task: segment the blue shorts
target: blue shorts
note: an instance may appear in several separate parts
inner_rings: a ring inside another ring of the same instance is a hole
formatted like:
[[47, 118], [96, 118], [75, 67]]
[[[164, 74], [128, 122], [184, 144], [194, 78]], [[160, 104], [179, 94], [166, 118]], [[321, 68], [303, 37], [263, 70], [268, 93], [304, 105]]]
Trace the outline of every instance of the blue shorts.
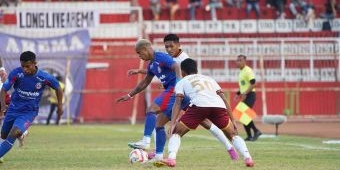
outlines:
[[[154, 103], [156, 103], [160, 108], [163, 114], [164, 113], [171, 121], [172, 109], [172, 108], [175, 102], [175, 98], [174, 87], [168, 87], [170, 88], [166, 89], [159, 95], [154, 99]], [[190, 103], [190, 99], [187, 97], [185, 97], [182, 102], [181, 107], [181, 109], [185, 109], [188, 107]]]
[[3, 125], [1, 130], [1, 134], [5, 134], [7, 136], [13, 127], [17, 127], [22, 133], [26, 131], [30, 126], [37, 114], [37, 113], [35, 110], [34, 112], [16, 113], [11, 112], [7, 112], [3, 122]]

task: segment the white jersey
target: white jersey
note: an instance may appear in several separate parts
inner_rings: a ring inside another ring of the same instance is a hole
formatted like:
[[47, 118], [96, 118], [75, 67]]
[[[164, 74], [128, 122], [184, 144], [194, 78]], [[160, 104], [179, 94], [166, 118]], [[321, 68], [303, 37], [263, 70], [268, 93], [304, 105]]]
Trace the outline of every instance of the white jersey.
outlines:
[[190, 106], [195, 105], [201, 107], [211, 107], [226, 108], [225, 104], [222, 99], [216, 92], [217, 91], [221, 89], [221, 88], [214, 79], [211, 78], [207, 76], [199, 74], [192, 74], [194, 75], [190, 75], [186, 76], [177, 83], [175, 87], [175, 93], [178, 94], [182, 94], [190, 98]]
[[188, 54], [184, 52], [181, 50], [181, 52], [177, 57], [173, 57], [173, 60], [177, 63], [179, 64], [186, 59], [189, 58]]

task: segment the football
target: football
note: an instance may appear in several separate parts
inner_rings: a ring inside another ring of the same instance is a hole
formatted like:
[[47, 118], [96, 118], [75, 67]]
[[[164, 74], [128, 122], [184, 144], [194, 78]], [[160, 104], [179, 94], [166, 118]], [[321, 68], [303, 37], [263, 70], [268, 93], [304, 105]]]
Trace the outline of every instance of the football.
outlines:
[[134, 149], [130, 152], [129, 157], [129, 161], [131, 164], [138, 163], [136, 162], [144, 163], [148, 161], [148, 153], [145, 151], [141, 149]]

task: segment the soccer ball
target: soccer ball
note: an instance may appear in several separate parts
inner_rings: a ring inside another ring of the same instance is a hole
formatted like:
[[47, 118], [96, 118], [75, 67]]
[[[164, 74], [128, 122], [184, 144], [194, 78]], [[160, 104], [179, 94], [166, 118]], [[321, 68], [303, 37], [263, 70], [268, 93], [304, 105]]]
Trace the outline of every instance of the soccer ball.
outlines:
[[130, 152], [129, 156], [129, 160], [131, 164], [133, 164], [139, 162], [144, 163], [148, 161], [148, 153], [145, 151], [141, 149], [134, 149]]

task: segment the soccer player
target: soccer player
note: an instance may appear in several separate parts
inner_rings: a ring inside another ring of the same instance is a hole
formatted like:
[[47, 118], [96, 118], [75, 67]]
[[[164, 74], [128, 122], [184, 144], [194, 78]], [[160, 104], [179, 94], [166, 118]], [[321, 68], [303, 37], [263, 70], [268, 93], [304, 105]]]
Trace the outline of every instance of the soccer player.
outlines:
[[[169, 140], [168, 147], [169, 154], [167, 159], [165, 159], [154, 162], [154, 166], [161, 166], [165, 165], [173, 168], [176, 164], [176, 156], [180, 146], [181, 138], [183, 136], [192, 129], [196, 129], [199, 124], [205, 119], [208, 119], [214, 123], [217, 127], [223, 131], [226, 136], [231, 136], [233, 145], [243, 155], [246, 166], [251, 167], [255, 165], [243, 139], [237, 135], [237, 130], [235, 127], [235, 122], [233, 118], [231, 108], [224, 95], [220, 87], [215, 80], [207, 76], [197, 74], [197, 63], [193, 60], [188, 58], [181, 63], [181, 67], [183, 78], [175, 85], [175, 91], [176, 99], [172, 111], [172, 115], [169, 134], [171, 136]], [[190, 104], [185, 113], [180, 117], [178, 122], [176, 121], [180, 114], [180, 105], [185, 95], [190, 98]]]
[[[240, 69], [241, 70], [239, 74], [239, 82], [238, 80], [240, 90], [237, 92], [237, 96], [241, 98], [240, 100], [244, 102], [248, 107], [252, 108], [254, 104], [256, 99], [255, 86], [256, 82], [254, 73], [252, 69], [248, 66], [246, 64], [246, 56], [244, 55], [239, 55], [237, 58], [237, 65]], [[258, 130], [255, 125], [253, 121], [251, 121], [248, 125], [244, 125], [244, 126], [247, 136], [245, 139], [247, 141], [256, 141], [260, 135], [262, 135], [261, 131]], [[252, 136], [251, 132], [251, 128], [254, 132], [254, 135]]]
[[[129, 100], [135, 95], [145, 89], [151, 82], [155, 75], [161, 82], [165, 90], [157, 97], [155, 99], [147, 109], [145, 125], [144, 130], [144, 136], [143, 140], [134, 144], [136, 146], [143, 149], [148, 149], [150, 146], [150, 136], [154, 128], [156, 127], [156, 152], [155, 159], [163, 159], [163, 152], [166, 140], [166, 135], [164, 125], [170, 120], [171, 116], [171, 111], [172, 107], [175, 97], [173, 91], [177, 80], [181, 78], [180, 69], [179, 65], [173, 60], [171, 56], [165, 53], [161, 52], [155, 52], [152, 47], [151, 42], [145, 39], [141, 39], [136, 42], [135, 50], [141, 60], [150, 61], [147, 68], [147, 73], [145, 77], [132, 91], [125, 95], [117, 99], [116, 102], [120, 102]], [[183, 103], [183, 108], [187, 105], [185, 101]], [[149, 133], [149, 136], [145, 135]]]
[[5, 100], [6, 92], [10, 90], [13, 87], [14, 90], [11, 96], [11, 100], [7, 110], [3, 106], [1, 110], [0, 116], [4, 116], [3, 115], [6, 110], [6, 113], [1, 131], [1, 138], [5, 139], [0, 145], [0, 158], [2, 158], [12, 147], [16, 139], [21, 137], [24, 132], [28, 130], [29, 127], [38, 113], [39, 107], [39, 102], [41, 98], [45, 86], [49, 86], [54, 89], [55, 89], [58, 100], [58, 105], [57, 112], [59, 116], [63, 114], [62, 100], [63, 92], [60, 87], [58, 81], [51, 75], [39, 69], [36, 65], [36, 56], [33, 52], [29, 51], [24, 51], [20, 56], [20, 60], [21, 66], [11, 71], [1, 90], [0, 95], [1, 106], [5, 105]]
[[[166, 51], [173, 59], [175, 61], [179, 64], [184, 60], [188, 58], [189, 58], [188, 54], [183, 51], [182, 50], [180, 46], [179, 37], [175, 34], [169, 34], [165, 36], [163, 40]], [[221, 130], [218, 128], [207, 119], [200, 123], [200, 125], [211, 132], [226, 148], [232, 160], [237, 160], [238, 158], [237, 152], [236, 152], [234, 148], [230, 143]], [[144, 69], [138, 70], [140, 69], [132, 69], [128, 71], [128, 74], [131, 75], [140, 73], [145, 75], [147, 71]], [[128, 144], [134, 148], [139, 147], [133, 143]], [[143, 134], [148, 136], [144, 137], [144, 138], [152, 136], [150, 135], [152, 134]], [[144, 145], [150, 145], [150, 143], [148, 143]]]

